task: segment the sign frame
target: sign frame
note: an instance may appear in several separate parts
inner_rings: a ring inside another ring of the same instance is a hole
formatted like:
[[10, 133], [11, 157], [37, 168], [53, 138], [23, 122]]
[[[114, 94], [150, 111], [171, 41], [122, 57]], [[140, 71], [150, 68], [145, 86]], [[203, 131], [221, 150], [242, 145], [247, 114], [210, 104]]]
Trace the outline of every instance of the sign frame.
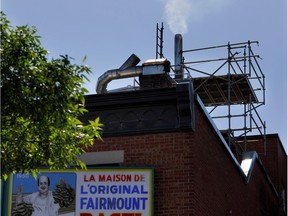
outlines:
[[[15, 209], [17, 196], [17, 189], [19, 193], [19, 185], [21, 185], [21, 192], [24, 191], [23, 196], [29, 194], [36, 193], [39, 183], [38, 177], [43, 176], [48, 176], [49, 180], [50, 190], [53, 189], [53, 193], [63, 179], [65, 184], [75, 190], [75, 197], [74, 208], [70, 214], [74, 216], [126, 216], [126, 214], [130, 216], [154, 216], [154, 167], [150, 166], [131, 166], [115, 167], [106, 166], [100, 167], [94, 166], [86, 168], [86, 170], [74, 168], [55, 170], [49, 170], [49, 168], [39, 168], [39, 173], [36, 180], [31, 174], [22, 174], [18, 173], [9, 175], [8, 179], [1, 182], [2, 196], [2, 210], [3, 215], [11, 216], [13, 208]], [[64, 207], [62, 206], [59, 211], [59, 216], [62, 215]], [[62, 213], [60, 212], [62, 208]]]

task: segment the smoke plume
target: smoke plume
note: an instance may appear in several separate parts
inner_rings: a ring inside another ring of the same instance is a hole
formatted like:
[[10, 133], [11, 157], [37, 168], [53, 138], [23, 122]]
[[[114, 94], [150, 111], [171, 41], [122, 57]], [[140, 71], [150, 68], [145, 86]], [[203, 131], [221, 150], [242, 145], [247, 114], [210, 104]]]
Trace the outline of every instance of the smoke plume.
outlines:
[[192, 9], [190, 0], [166, 0], [165, 9], [165, 13], [168, 24], [170, 29], [174, 34], [179, 33], [183, 34], [187, 32], [188, 26], [189, 15], [191, 14], [191, 9]]
[[189, 22], [194, 21], [198, 21], [211, 14], [219, 12], [225, 6], [229, 3], [229, 0], [162, 0], [165, 5], [165, 17], [169, 26], [170, 30], [175, 34], [179, 33], [184, 34], [188, 31], [188, 26]]

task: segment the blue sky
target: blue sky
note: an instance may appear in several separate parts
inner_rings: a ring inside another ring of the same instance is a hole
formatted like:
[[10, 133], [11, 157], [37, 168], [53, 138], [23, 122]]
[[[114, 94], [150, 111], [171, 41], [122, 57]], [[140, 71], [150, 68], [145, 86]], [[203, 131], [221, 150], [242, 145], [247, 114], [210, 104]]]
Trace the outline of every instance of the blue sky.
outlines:
[[[50, 51], [50, 56], [56, 58], [60, 55], [67, 54], [74, 58], [76, 63], [80, 63], [85, 55], [87, 56], [86, 64], [91, 66], [93, 73], [90, 77], [91, 82], [85, 85], [91, 94], [95, 94], [95, 88], [98, 77], [110, 69], [119, 68], [130, 55], [134, 52], [141, 60], [140, 64], [148, 59], [155, 58], [156, 23], [164, 22], [164, 54], [173, 64], [174, 60], [174, 33], [183, 33], [183, 41], [184, 49], [189, 49], [253, 40], [259, 41], [259, 47], [256, 46], [256, 52], [263, 59], [258, 61], [266, 77], [266, 104], [258, 109], [267, 126], [267, 133], [278, 133], [283, 144], [287, 144], [287, 9], [286, 0], [179, 0], [152, 0], [51, 0], [47, 1], [41, 0], [2, 0], [1, 7], [13, 25], [35, 25], [38, 29], [38, 33], [42, 38], [42, 43], [45, 48]], [[130, 80], [112, 81], [107, 88], [112, 89], [130, 84]], [[176, 21], [171, 18], [178, 18]]]

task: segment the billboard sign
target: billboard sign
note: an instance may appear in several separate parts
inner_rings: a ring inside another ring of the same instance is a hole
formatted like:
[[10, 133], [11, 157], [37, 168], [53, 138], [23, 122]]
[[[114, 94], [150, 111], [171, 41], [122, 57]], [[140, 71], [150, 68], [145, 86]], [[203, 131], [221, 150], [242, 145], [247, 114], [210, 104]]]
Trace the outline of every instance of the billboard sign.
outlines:
[[36, 179], [32, 175], [26, 174], [14, 174], [10, 176], [6, 185], [6, 215], [17, 216], [23, 215], [28, 216], [55, 216], [59, 215], [66, 216], [153, 216], [153, 168], [149, 167], [139, 168], [128, 167], [128, 168], [110, 167], [108, 168], [94, 168], [86, 170], [79, 170], [77, 171], [68, 169], [50, 172], [48, 169], [41, 169]]

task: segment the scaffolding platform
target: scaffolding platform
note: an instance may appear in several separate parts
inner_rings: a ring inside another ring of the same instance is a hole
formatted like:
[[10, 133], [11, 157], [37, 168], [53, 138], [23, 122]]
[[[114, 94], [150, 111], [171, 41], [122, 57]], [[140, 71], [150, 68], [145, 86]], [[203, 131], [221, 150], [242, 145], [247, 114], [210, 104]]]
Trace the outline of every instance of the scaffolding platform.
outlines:
[[259, 102], [255, 93], [250, 83], [248, 75], [244, 74], [231, 74], [229, 75], [216, 76], [202, 77], [192, 78], [195, 91], [200, 97], [205, 106], [223, 106], [228, 104], [233, 105], [247, 103], [257, 103]]

